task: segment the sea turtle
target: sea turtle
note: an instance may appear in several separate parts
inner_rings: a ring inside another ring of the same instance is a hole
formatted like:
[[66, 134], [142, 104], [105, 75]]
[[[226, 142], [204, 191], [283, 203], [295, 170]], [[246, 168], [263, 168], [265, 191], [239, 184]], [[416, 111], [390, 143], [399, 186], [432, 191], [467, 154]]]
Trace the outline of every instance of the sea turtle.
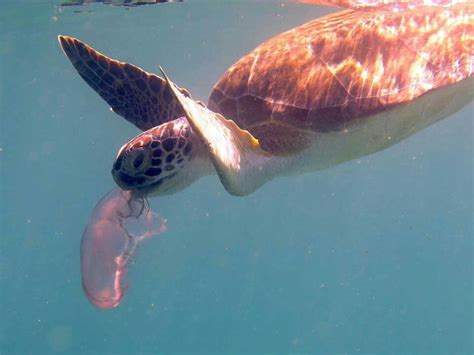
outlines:
[[474, 98], [474, 7], [471, 3], [453, 0], [414, 0], [420, 6], [412, 6], [411, 2], [379, 0], [356, 1], [348, 0], [306, 1], [318, 2], [341, 4], [361, 8], [345, 10], [314, 20], [269, 39], [234, 64], [215, 84], [207, 106], [192, 99], [188, 91], [177, 86], [163, 73], [164, 78], [148, 73], [133, 65], [108, 58], [77, 39], [59, 35], [61, 47], [83, 79], [120, 115], [143, 131], [120, 149], [112, 169], [113, 178], [121, 189], [133, 192], [134, 196], [147, 196], [173, 193], [186, 187], [201, 177], [216, 172], [228, 193], [242, 196], [251, 193], [276, 176], [298, 174], [325, 168], [384, 149], [459, 110]]
[[268, 40], [234, 64], [217, 82], [210, 96], [208, 108], [192, 100], [188, 92], [133, 65], [108, 58], [80, 41], [71, 37], [59, 36], [60, 43], [65, 53], [84, 80], [109, 103], [115, 112], [145, 131], [123, 146], [118, 153], [112, 172], [115, 181], [122, 189], [139, 191], [146, 195], [171, 193], [184, 188], [202, 176], [217, 172], [226, 190], [235, 195], [247, 195], [276, 176], [294, 174], [320, 169], [381, 150], [458, 110], [473, 98], [474, 44], [474, 8], [472, 4], [453, 1], [444, 5], [398, 8], [396, 12], [391, 6], [372, 7], [368, 10], [350, 10], [329, 15], [295, 28]]

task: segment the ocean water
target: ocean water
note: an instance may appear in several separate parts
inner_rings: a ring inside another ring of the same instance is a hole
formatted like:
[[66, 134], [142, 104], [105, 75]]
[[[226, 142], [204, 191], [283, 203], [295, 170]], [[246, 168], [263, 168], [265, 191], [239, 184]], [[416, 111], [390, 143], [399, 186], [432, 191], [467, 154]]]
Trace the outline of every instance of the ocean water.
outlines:
[[296, 177], [275, 179], [247, 198], [229, 196], [216, 176], [204, 178], [178, 194], [151, 199], [152, 208], [168, 220], [168, 231], [143, 244], [129, 273], [130, 287], [121, 306], [104, 312], [93, 307], [83, 295], [80, 279], [79, 250], [81, 234], [97, 201], [115, 186], [109, 171], [119, 146], [138, 133], [137, 129], [108, 110], [107, 104], [81, 80], [56, 43], [58, 33], [79, 38], [110, 57], [133, 63], [156, 73], [160, 64], [176, 83], [189, 89], [194, 97], [205, 101], [215, 81], [230, 65], [266, 38], [335, 10], [328, 7], [299, 5], [277, 1], [232, 1], [200, 0], [127, 9], [103, 5], [58, 10], [55, 0], [22, 1], [5, 0], [0, 8], [0, 166], [1, 170], [0, 301], [0, 354], [70, 354], [275, 353], [356, 354], [378, 353], [449, 354], [474, 352], [473, 327], [473, 194], [473, 105], [384, 151], [327, 170]]

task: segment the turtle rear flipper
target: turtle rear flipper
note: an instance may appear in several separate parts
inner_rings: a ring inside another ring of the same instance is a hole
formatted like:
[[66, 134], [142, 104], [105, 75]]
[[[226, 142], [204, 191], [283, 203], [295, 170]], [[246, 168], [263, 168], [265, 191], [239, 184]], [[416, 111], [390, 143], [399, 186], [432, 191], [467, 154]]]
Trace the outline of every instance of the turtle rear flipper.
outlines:
[[241, 129], [234, 121], [227, 119], [221, 115], [210, 110], [200, 103], [182, 94], [175, 84], [171, 82], [161, 68], [160, 69], [174, 95], [184, 111], [185, 115], [194, 131], [203, 141], [221, 181], [227, 191], [231, 194], [241, 196], [250, 194], [284, 170], [290, 162], [290, 158], [272, 155], [261, 148], [259, 141], [246, 130]]
[[[156, 75], [148, 73], [137, 66], [111, 59], [103, 55], [79, 40], [65, 36], [58, 36], [59, 42], [64, 52], [83, 79], [111, 106], [112, 110], [142, 130], [146, 130], [185, 115], [183, 111], [163, 79]], [[182, 93], [189, 96], [187, 90], [179, 88]]]

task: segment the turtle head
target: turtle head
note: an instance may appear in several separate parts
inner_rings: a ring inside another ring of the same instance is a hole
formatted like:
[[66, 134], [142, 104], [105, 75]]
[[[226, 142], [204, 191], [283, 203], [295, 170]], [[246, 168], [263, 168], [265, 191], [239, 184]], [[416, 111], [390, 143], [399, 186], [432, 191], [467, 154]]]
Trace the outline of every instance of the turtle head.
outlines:
[[113, 178], [119, 187], [125, 190], [132, 190], [143, 196], [163, 195], [173, 193], [183, 189], [201, 177], [210, 174], [213, 168], [207, 153], [202, 144], [192, 130], [185, 118], [179, 118], [155, 127], [143, 132], [124, 145], [118, 153], [112, 169]]

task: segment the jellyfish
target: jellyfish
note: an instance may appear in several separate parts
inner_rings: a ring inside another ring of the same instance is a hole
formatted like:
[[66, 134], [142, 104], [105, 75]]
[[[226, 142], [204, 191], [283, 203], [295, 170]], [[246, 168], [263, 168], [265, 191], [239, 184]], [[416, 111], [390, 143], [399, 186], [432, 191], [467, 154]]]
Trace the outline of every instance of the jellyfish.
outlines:
[[101, 309], [114, 308], [120, 304], [127, 288], [123, 279], [127, 269], [133, 260], [134, 255], [139, 244], [143, 241], [166, 230], [166, 221], [151, 211], [148, 202], [145, 198], [136, 196], [130, 191], [115, 189], [105, 195], [94, 208], [91, 219], [83, 233], [81, 243], [81, 270], [83, 290], [91, 303]]

